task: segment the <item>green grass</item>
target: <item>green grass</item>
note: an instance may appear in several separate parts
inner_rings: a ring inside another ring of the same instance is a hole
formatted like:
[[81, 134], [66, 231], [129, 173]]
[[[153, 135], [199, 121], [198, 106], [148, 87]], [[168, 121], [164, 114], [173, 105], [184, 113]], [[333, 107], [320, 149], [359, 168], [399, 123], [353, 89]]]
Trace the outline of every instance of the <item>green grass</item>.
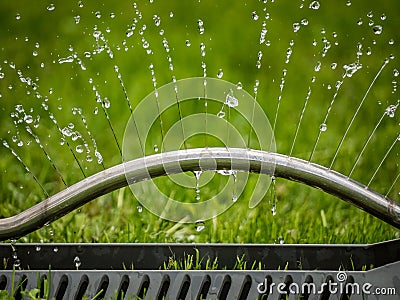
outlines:
[[[257, 99], [272, 124], [278, 107], [278, 97], [282, 96], [275, 132], [278, 152], [289, 154], [309, 86], [312, 91], [293, 150], [293, 156], [308, 159], [328, 107], [334, 96], [336, 82], [342, 79], [344, 66], [356, 61], [358, 43], [362, 43], [360, 62], [363, 67], [352, 76], [344, 79], [327, 122], [328, 129], [322, 135], [313, 157], [313, 162], [328, 165], [348, 124], [385, 58], [395, 55], [373, 85], [339, 153], [333, 169], [348, 174], [363, 144], [388, 105], [395, 104], [399, 96], [393, 82], [397, 80], [393, 72], [400, 65], [397, 57], [400, 22], [396, 14], [400, 5], [395, 1], [382, 5], [358, 0], [347, 6], [343, 3], [321, 3], [321, 8], [315, 11], [308, 8], [308, 4], [285, 1], [244, 3], [228, 1], [217, 3], [213, 1], [156, 2], [138, 1], [137, 8], [141, 13], [142, 20], [130, 2], [123, 2], [117, 7], [95, 1], [85, 1], [82, 8], [76, 3], [57, 3], [54, 11], [46, 10], [47, 5], [30, 5], [23, 1], [2, 3], [0, 12], [1, 72], [6, 75], [0, 81], [0, 139], [7, 141], [49, 194], [53, 194], [65, 188], [59, 174], [70, 185], [84, 178], [71, 152], [76, 156], [86, 176], [122, 162], [121, 157], [100, 103], [96, 102], [95, 88], [103, 101], [107, 97], [112, 104], [107, 111], [117, 139], [121, 146], [125, 127], [130, 115], [123, 89], [113, 68], [117, 65], [133, 108], [153, 90], [150, 63], [154, 65], [158, 88], [170, 82], [173, 75], [178, 79], [203, 75], [202, 62], [206, 63], [208, 76], [216, 77], [219, 69], [224, 70], [222, 79], [235, 83], [240, 81], [250, 94], [257, 79], [260, 83]], [[225, 213], [205, 222], [205, 229], [198, 232], [193, 224], [180, 224], [163, 220], [146, 210], [138, 212], [139, 202], [124, 188], [101, 197], [49, 225], [21, 238], [19, 242], [114, 242], [281, 243], [370, 243], [399, 238], [399, 231], [349, 204], [313, 188], [278, 178], [275, 187], [255, 209], [249, 209], [246, 193]], [[20, 162], [4, 147], [0, 147], [0, 217], [11, 216], [43, 200], [46, 196]], [[393, 118], [384, 118], [353, 175], [354, 179], [366, 184], [398, 132], [398, 112]], [[397, 142], [370, 187], [385, 194], [399, 172], [398, 160], [399, 146]], [[60, 129], [71, 125], [83, 136], [75, 140], [68, 138], [72, 151], [60, 143], [61, 136], [50, 116], [56, 117]], [[159, 180], [168, 195], [184, 192], [186, 202], [194, 198], [194, 188], [182, 192]], [[75, 54], [83, 61], [86, 71], [77, 62], [59, 64], [57, 60]], [[26, 130], [27, 124], [33, 129], [52, 161], [48, 161], [43, 151]], [[76, 147], [87, 142], [93, 162], [86, 161], [86, 154], [75, 151]], [[258, 44], [264, 20], [268, 31], [266, 38], [271, 45]], [[382, 35], [375, 35], [368, 22], [383, 25]], [[398, 201], [400, 188], [398, 181], [388, 195]], [[307, 19], [309, 23], [294, 33], [292, 23]], [[93, 155], [96, 146], [104, 158], [103, 165], [97, 163]], [[96, 29], [102, 31], [105, 38], [97, 44], [93, 35]], [[143, 46], [142, 37], [150, 43], [153, 54], [147, 55]], [[126, 32], [134, 23], [133, 18], [138, 20], [134, 35], [127, 37]], [[200, 35], [197, 27], [198, 18], [204, 21], [205, 33]], [[198, 110], [196, 104], [185, 107], [185, 116]], [[29, 84], [22, 82], [17, 70], [34, 81]], [[12, 116], [18, 104], [22, 104], [26, 112]], [[36, 121], [30, 124], [23, 121], [25, 114], [31, 114]], [[162, 43], [164, 36], [168, 40], [171, 51], [167, 54]], [[260, 69], [256, 68], [258, 50], [263, 52]], [[161, 27], [154, 25], [154, 14], [161, 16]], [[201, 57], [199, 45], [203, 42], [206, 46], [206, 55]], [[284, 87], [280, 89], [283, 70], [287, 70]], [[322, 54], [327, 39], [331, 46], [326, 55]], [[168, 54], [173, 59], [174, 71], [169, 70]], [[277, 215], [270, 213], [276, 198], [277, 202]], [[292, 48], [290, 59], [286, 64], [288, 46]], [[107, 46], [114, 52], [113, 59], [107, 53]], [[74, 108], [82, 108], [82, 116], [74, 112]], [[254, 11], [260, 16], [258, 20], [251, 19]], [[314, 70], [319, 60], [321, 71]], [[364, 24], [356, 25], [360, 17]], [[139, 31], [147, 26], [142, 36]], [[77, 15], [81, 20], [75, 25]], [[330, 67], [337, 62], [338, 68]]]

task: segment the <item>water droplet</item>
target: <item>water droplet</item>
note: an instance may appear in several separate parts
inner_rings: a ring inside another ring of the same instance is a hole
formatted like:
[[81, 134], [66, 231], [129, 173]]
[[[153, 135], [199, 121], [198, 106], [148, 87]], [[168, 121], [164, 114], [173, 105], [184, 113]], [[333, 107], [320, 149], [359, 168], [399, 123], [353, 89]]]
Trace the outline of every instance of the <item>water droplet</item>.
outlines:
[[204, 22], [200, 19], [197, 21], [199, 33], [202, 35], [202, 33], [203, 35], [205, 30], [204, 27]]
[[296, 32], [300, 29], [300, 24], [296, 22], [294, 23], [293, 24], [293, 31]]
[[69, 56], [65, 58], [60, 58], [58, 61], [59, 64], [67, 63], [72, 62], [74, 61], [74, 57], [72, 56], [73, 55]]
[[320, 7], [320, 3], [317, 1], [312, 1], [309, 6], [309, 8], [316, 10], [318, 10]]
[[74, 260], [74, 264], [77, 269], [81, 266], [81, 261], [79, 257], [77, 256], [75, 256]]
[[159, 25], [160, 27], [161, 19], [158, 15], [153, 15], [153, 20], [155, 24], [158, 28]]
[[233, 194], [232, 197], [232, 201], [235, 202], [238, 200], [238, 196], [235, 194]]
[[283, 237], [281, 236], [279, 236], [278, 239], [279, 244], [284, 244], [284, 242], [285, 242]]
[[321, 63], [322, 62], [318, 61], [314, 68], [315, 72], [319, 72], [321, 68]]
[[174, 14], [172, 11], [169, 13], [170, 18], [173, 18]]
[[139, 205], [138, 207], [137, 205], [137, 211], [140, 213], [142, 213], [143, 209], [143, 207]]
[[359, 25], [359, 26], [363, 24], [363, 22], [361, 18], [357, 21], [357, 25]]
[[200, 45], [201, 56], [203, 56], [203, 58], [206, 54], [205, 49], [205, 45], [206, 44], [202, 43]]
[[327, 125], [324, 123], [322, 123], [319, 128], [321, 132], [325, 132], [327, 129]]
[[362, 68], [362, 65], [360, 63], [356, 62], [349, 65], [344, 65], [343, 68], [344, 68], [346, 72], [345, 75], [348, 77], [352, 77], [354, 73], [358, 71], [358, 70]]
[[386, 20], [386, 15], [384, 14], [381, 15], [381, 20]]
[[222, 110], [217, 113], [217, 117], [222, 118], [226, 117], [225, 116], [225, 112]]
[[77, 145], [76, 147], [76, 151], [79, 153], [83, 153], [84, 149], [82, 145]]
[[20, 20], [21, 16], [19, 13], [17, 14], [16, 14], [15, 18], [18, 20]]
[[390, 44], [388, 45], [393, 45], [394, 44], [394, 40], [392, 39], [390, 39], [388, 43]]
[[195, 222], [195, 230], [198, 232], [200, 232], [205, 229], [205, 225], [204, 221], [200, 220], [199, 220]]
[[222, 78], [224, 73], [223, 74], [223, 70], [221, 69], [219, 69], [217, 75], [218, 78]]
[[332, 63], [331, 65], [331, 69], [336, 69], [337, 65], [337, 63]]
[[227, 106], [231, 107], [235, 107], [238, 106], [238, 100], [237, 98], [233, 96], [233, 92], [234, 91], [230, 90], [226, 97], [225, 102], [224, 102]]
[[309, 22], [307, 19], [302, 19], [301, 22], [302, 25], [307, 26]]
[[350, 0], [347, 0], [346, 2], [346, 6], [351, 6], [351, 4], [352, 4]]
[[20, 267], [21, 263], [19, 259], [15, 259], [14, 264], [13, 262], [14, 267]]
[[47, 10], [50, 11], [54, 11], [55, 9], [55, 5], [53, 4], [51, 4], [47, 6]]
[[38, 253], [41, 249], [41, 246], [37, 245], [35, 248], [35, 249]]
[[393, 76], [397, 77], [398, 75], [399, 77], [399, 71], [396, 69], [394, 69], [393, 72]]
[[391, 105], [387, 107], [385, 111], [386, 115], [387, 115], [391, 118], [393, 118], [395, 114], [395, 112], [398, 106], [396, 105]]
[[56, 253], [59, 251], [58, 247], [54, 247], [53, 251]]
[[276, 204], [273, 204], [271, 208], [271, 212], [274, 217], [277, 213], [277, 209]]
[[115, 18], [115, 13], [111, 12], [110, 14], [110, 18], [113, 18], [111, 19]]
[[240, 81], [236, 84], [236, 88], [239, 90], [241, 90], [243, 87], [241, 82]]
[[103, 101], [103, 102], [102, 104], [104, 108], [110, 108], [110, 100], [109, 102], [108, 98], [104, 98]]
[[253, 11], [252, 14], [252, 19], [254, 20], [258, 20], [259, 18], [259, 17], [256, 11]]
[[373, 28], [373, 30], [376, 35], [380, 35], [381, 34], [383, 29], [381, 25], [375, 25]]
[[187, 39], [185, 42], [186, 46], [189, 46], [187, 47], [191, 46], [191, 44], [190, 40]]
[[199, 185], [200, 177], [202, 173], [202, 171], [201, 170], [197, 170], [192, 172], [194, 173], [196, 182], [195, 183], [195, 191], [196, 195], [195, 198], [198, 202], [200, 199], [200, 189]]
[[155, 152], [158, 152], [159, 150], [157, 143], [156, 145], [155, 143], [154, 147], [153, 147]]
[[101, 18], [101, 12], [100, 11], [96, 11], [95, 13], [95, 17], [99, 19]]
[[78, 1], [78, 7], [82, 8], [84, 6], [82, 1], [80, 1], [82, 0]]
[[79, 24], [80, 20], [80, 15], [76, 15], [75, 17], [74, 15], [75, 24]]

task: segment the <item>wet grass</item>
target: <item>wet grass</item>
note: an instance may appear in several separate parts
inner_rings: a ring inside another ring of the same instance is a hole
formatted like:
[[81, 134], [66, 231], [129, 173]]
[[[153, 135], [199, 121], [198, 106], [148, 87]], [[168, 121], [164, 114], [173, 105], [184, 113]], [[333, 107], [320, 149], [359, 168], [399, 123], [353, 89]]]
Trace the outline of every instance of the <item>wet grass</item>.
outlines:
[[[144, 18], [139, 18], [131, 3], [125, 2], [118, 7], [87, 1], [82, 8], [59, 3], [52, 12], [39, 5], [32, 6], [23, 2], [2, 4], [0, 38], [3, 46], [1, 67], [6, 76], [0, 82], [1, 104], [0, 119], [0, 138], [8, 142], [50, 195], [65, 188], [55, 166], [67, 184], [72, 184], [98, 171], [117, 164], [122, 160], [101, 104], [97, 102], [95, 88], [103, 100], [107, 97], [111, 103], [108, 113], [118, 141], [122, 143], [125, 126], [130, 114], [122, 87], [113, 66], [118, 66], [132, 107], [154, 89], [149, 65], [154, 63], [158, 87], [170, 82], [173, 75], [178, 79], [203, 75], [202, 62], [207, 63], [207, 76], [216, 77], [221, 68], [224, 74], [222, 79], [243, 84], [243, 88], [252, 93], [256, 78], [260, 83], [257, 99], [272, 123], [276, 114], [278, 97], [282, 95], [275, 133], [278, 151], [287, 154], [290, 150], [309, 86], [312, 91], [293, 151], [293, 156], [308, 159], [328, 107], [335, 93], [335, 85], [343, 76], [343, 66], [356, 60], [358, 43], [362, 43], [361, 68], [353, 77], [344, 79], [332, 113], [313, 157], [315, 162], [328, 165], [337, 146], [358, 105], [385, 58], [398, 51], [398, 46], [388, 44], [390, 39], [399, 40], [397, 11], [399, 6], [394, 0], [383, 8], [379, 4], [356, 1], [350, 6], [324, 3], [318, 11], [303, 9], [289, 1], [268, 4], [265, 12], [263, 2], [248, 3], [226, 1], [217, 5], [211, 1], [160, 4], [136, 3]], [[275, 194], [269, 193], [256, 209], [248, 209], [248, 198], [242, 196], [226, 213], [205, 222], [204, 230], [197, 231], [194, 224], [182, 224], [165, 221], [146, 210], [138, 211], [140, 204], [126, 188], [105, 195], [57, 221], [22, 238], [18, 242], [114, 242], [278, 243], [370, 243], [399, 238], [399, 231], [349, 204], [310, 187], [276, 178]], [[393, 89], [393, 71], [399, 64], [396, 56], [377, 80], [347, 137], [333, 168], [347, 174], [363, 145], [363, 138], [369, 134], [388, 105], [396, 103], [398, 91]], [[11, 216], [45, 199], [43, 191], [8, 149], [0, 146], [0, 217]], [[354, 174], [354, 178], [365, 183], [369, 181], [372, 171], [380, 162], [398, 130], [397, 123], [386, 117], [373, 138], [374, 145], [368, 149]], [[92, 155], [95, 150], [81, 115], [72, 112], [80, 107], [104, 160], [102, 164], [87, 161], [85, 154], [74, 150], [84, 140], [68, 138], [72, 151], [60, 143], [61, 136], [50, 116], [55, 116], [61, 129], [72, 125], [89, 144]], [[398, 143], [371, 184], [379, 192], [385, 193], [398, 174]], [[26, 124], [11, 116], [19, 103], [34, 117], [40, 116], [40, 127], [31, 126], [52, 160], [48, 161], [40, 147], [25, 130]], [[101, 40], [100, 46], [109, 45], [115, 53], [111, 59], [105, 51], [93, 54], [99, 48], [93, 36], [95, 28], [105, 34], [107, 42]], [[68, 57], [76, 52], [88, 68], [84, 72], [77, 62], [58, 64], [58, 59]], [[150, 43], [154, 54], [147, 56], [139, 31], [145, 23], [147, 27], [144, 36]], [[263, 21], [267, 22], [269, 46], [258, 44]], [[163, 36], [169, 40], [174, 66], [173, 73], [169, 68], [168, 55], [162, 43]], [[35, 85], [22, 83], [17, 70], [21, 70], [26, 77], [39, 78]], [[368, 24], [371, 20], [384, 26], [383, 34], [377, 36]], [[135, 34], [128, 38], [126, 33], [134, 17], [139, 19]], [[304, 18], [309, 21], [296, 34], [293, 30], [293, 24]], [[160, 27], [154, 26], [154, 14], [161, 16], [164, 35], [160, 35]], [[263, 50], [262, 68], [256, 68], [257, 52]], [[398, 182], [389, 195], [396, 201], [400, 191]], [[198, 34], [198, 18], [205, 23], [205, 35]], [[321, 55], [328, 39], [331, 47], [326, 56]], [[206, 55], [201, 57], [200, 42], [206, 43]], [[276, 197], [277, 211], [274, 216], [271, 211]], [[286, 82], [282, 90], [279, 85], [284, 75]], [[253, 10], [257, 12], [259, 20], [252, 19]], [[320, 71], [314, 70], [319, 60], [322, 66]], [[293, 52], [286, 64], [289, 46]], [[188, 197], [193, 197], [195, 189], [187, 191]], [[96, 11], [101, 11], [102, 18], [95, 17]], [[337, 19], [327, 18], [333, 15], [342, 17]], [[19, 138], [25, 145], [18, 147]], [[16, 69], [9, 66], [11, 62], [16, 64]], [[91, 57], [85, 57], [87, 51], [92, 53]], [[363, 25], [356, 25], [361, 17]], [[75, 24], [77, 14], [81, 21]], [[38, 56], [31, 55], [38, 50]]]

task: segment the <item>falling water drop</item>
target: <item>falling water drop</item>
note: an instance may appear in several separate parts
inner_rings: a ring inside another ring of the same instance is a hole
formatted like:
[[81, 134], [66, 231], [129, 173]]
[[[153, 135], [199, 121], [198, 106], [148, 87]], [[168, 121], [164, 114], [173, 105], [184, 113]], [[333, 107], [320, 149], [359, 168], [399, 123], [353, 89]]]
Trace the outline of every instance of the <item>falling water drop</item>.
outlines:
[[55, 9], [55, 5], [53, 4], [51, 4], [47, 6], [47, 10], [50, 11], [54, 11]]
[[225, 116], [225, 111], [224, 113], [223, 108], [217, 113], [217, 117], [220, 118], [224, 118]]
[[238, 100], [233, 94], [233, 90], [230, 90], [226, 97], [225, 102], [224, 102], [227, 106], [231, 107], [235, 107], [238, 106]]
[[387, 107], [385, 111], [386, 115], [387, 115], [391, 118], [393, 118], [395, 114], [396, 108], [397, 110], [398, 105], [391, 105]]
[[17, 268], [18, 267], [20, 267], [21, 263], [19, 259], [15, 259], [13, 265], [13, 266]]
[[309, 8], [313, 9], [314, 10], [318, 10], [320, 7], [320, 3], [317, 1], [312, 1], [309, 6]]
[[343, 67], [345, 70], [345, 75], [348, 77], [352, 77], [354, 73], [358, 71], [358, 70], [362, 68], [362, 65], [360, 63], [356, 62], [349, 65], [344, 65]]
[[199, 201], [201, 197], [200, 194], [200, 189], [199, 185], [200, 177], [202, 173], [202, 171], [201, 170], [197, 170], [192, 172], [194, 173], [196, 182], [195, 183], [195, 191], [196, 195], [195, 198], [198, 202]]
[[373, 31], [376, 35], [380, 35], [382, 33], [383, 29], [381, 25], [376, 25], [373, 27]]
[[322, 62], [318, 61], [314, 68], [315, 72], [319, 72], [321, 68], [321, 63]]
[[202, 35], [202, 33], [203, 35], [205, 30], [204, 27], [204, 22], [200, 19], [197, 21], [199, 33]]
[[271, 212], [274, 217], [277, 213], [277, 208], [275, 203], [274, 203], [271, 208]]
[[198, 232], [200, 232], [205, 229], [205, 225], [204, 221], [200, 220], [199, 220], [195, 222], [195, 230]]
[[159, 25], [160, 27], [161, 19], [158, 15], [154, 15], [153, 18], [153, 20], [155, 24], [158, 28]]
[[76, 269], [78, 269], [81, 265], [81, 261], [79, 257], [77, 256], [76, 255], [73, 261]]

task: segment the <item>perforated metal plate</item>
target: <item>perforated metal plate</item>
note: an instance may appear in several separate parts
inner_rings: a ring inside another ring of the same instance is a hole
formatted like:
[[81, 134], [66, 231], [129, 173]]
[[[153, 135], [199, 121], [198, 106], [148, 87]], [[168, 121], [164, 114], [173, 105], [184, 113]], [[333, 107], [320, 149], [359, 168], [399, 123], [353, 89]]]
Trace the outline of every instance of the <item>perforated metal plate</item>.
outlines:
[[[4, 244], [0, 245], [0, 254], [8, 270], [0, 271], [0, 289], [13, 292], [16, 299], [23, 299], [23, 290], [39, 289], [39, 296], [60, 299], [121, 299], [349, 299], [400, 299], [400, 249], [399, 240], [371, 245], [221, 245], [137, 244], [109, 245], [101, 244], [45, 244], [41, 245], [23, 244], [11, 246]], [[219, 258], [219, 266], [228, 269], [211, 271], [193, 270], [172, 271], [160, 269], [162, 262], [168, 262], [170, 256], [179, 261], [187, 255], [195, 253], [196, 248], [201, 258]], [[259, 271], [249, 270], [237, 271], [232, 269], [237, 257], [247, 257], [248, 267], [255, 259], [263, 264], [277, 267]], [[20, 266], [16, 270], [12, 270], [16, 255]], [[363, 267], [375, 266], [372, 270], [362, 271]], [[75, 257], [79, 257], [79, 270], [75, 269], [78, 264]], [[343, 268], [350, 271], [338, 271]]]

